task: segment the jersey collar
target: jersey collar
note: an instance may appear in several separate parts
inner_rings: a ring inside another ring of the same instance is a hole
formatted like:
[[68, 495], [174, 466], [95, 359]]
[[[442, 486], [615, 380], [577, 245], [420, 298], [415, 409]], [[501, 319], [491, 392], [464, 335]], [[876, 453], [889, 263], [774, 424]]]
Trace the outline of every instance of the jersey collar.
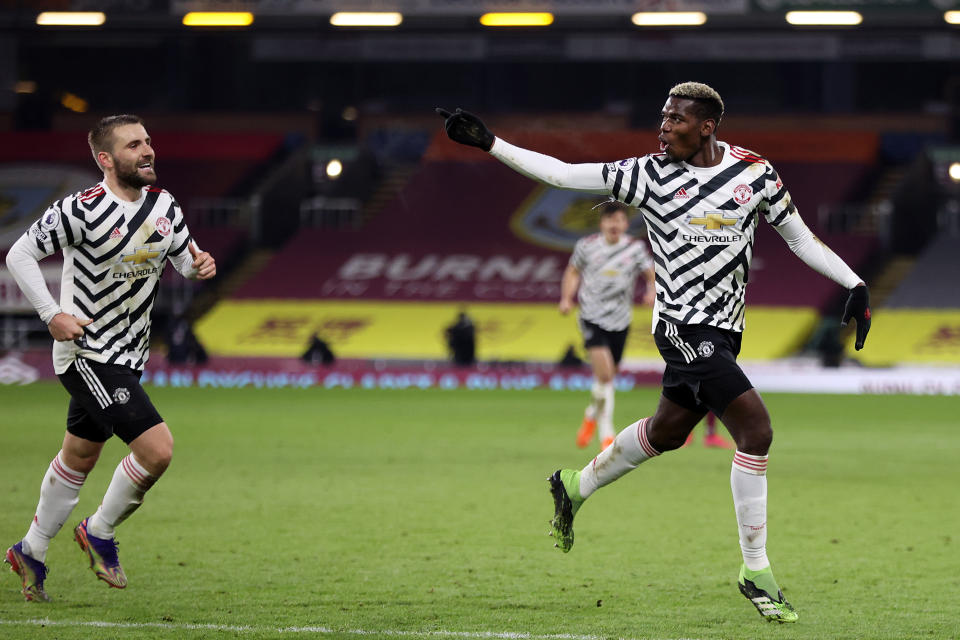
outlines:
[[139, 207], [143, 202], [147, 193], [146, 187], [142, 188], [141, 191], [140, 198], [135, 201], [128, 201], [119, 197], [110, 189], [105, 180], [100, 182], [100, 184], [109, 196], [120, 205], [134, 207]]
[[728, 144], [722, 141], [717, 142], [723, 153], [721, 162], [714, 166], [710, 167], [698, 167], [690, 164], [685, 161], [680, 161], [679, 164], [685, 169], [697, 174], [713, 174], [723, 170], [732, 164], [733, 159], [730, 153], [730, 149]]

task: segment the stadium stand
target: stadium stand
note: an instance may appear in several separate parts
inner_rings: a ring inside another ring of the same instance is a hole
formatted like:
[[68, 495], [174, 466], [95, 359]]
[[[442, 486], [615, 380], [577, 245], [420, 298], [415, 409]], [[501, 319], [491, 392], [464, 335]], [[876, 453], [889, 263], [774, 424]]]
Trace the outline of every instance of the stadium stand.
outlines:
[[900, 362], [931, 364], [954, 364], [960, 361], [960, 289], [956, 284], [960, 279], [960, 264], [956, 257], [957, 236], [944, 233], [935, 238], [923, 251], [909, 272], [886, 300], [884, 306], [875, 311], [876, 329], [873, 336], [875, 348], [863, 352], [862, 359], [866, 364], [882, 366]]
[[960, 289], [957, 285], [960, 280], [960, 263], [957, 259], [957, 236], [943, 235], [934, 239], [917, 260], [912, 271], [900, 284], [887, 300], [885, 306], [889, 308], [925, 308], [960, 309]]

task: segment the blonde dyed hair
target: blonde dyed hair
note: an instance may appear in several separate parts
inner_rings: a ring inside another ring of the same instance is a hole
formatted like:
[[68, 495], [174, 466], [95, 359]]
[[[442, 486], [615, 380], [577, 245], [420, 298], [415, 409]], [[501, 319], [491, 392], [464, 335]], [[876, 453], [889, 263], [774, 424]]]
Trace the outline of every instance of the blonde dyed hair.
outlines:
[[696, 82], [686, 82], [675, 85], [669, 92], [669, 96], [692, 100], [696, 103], [697, 116], [702, 119], [714, 119], [718, 125], [724, 113], [724, 104], [718, 92], [707, 84]]

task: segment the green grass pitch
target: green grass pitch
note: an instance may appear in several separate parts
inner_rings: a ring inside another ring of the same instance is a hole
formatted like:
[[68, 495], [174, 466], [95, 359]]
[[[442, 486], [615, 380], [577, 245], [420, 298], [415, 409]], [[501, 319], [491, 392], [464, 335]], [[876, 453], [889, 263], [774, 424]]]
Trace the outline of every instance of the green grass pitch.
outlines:
[[[173, 464], [136, 514], [118, 530], [121, 557], [130, 581], [126, 591], [111, 590], [94, 578], [70, 535], [74, 524], [95, 509], [124, 448], [112, 440], [81, 494], [80, 505], [49, 551], [48, 604], [22, 602], [14, 574], [0, 573], [0, 638], [211, 638], [230, 637], [455, 638], [585, 636], [645, 639], [929, 639], [960, 637], [960, 508], [960, 434], [957, 398], [766, 395], [776, 431], [769, 465], [769, 553], [783, 590], [801, 614], [798, 625], [777, 627], [764, 623], [735, 585], [740, 559], [729, 481], [731, 454], [697, 445], [653, 460], [591, 498], [577, 516], [576, 546], [567, 556], [556, 550], [547, 534], [552, 507], [545, 478], [557, 467], [581, 467], [593, 454], [572, 444], [587, 394], [544, 391], [215, 390], [166, 388], [149, 390], [177, 439]], [[60, 445], [67, 395], [54, 383], [21, 388], [0, 387], [2, 454], [0, 458], [0, 542], [4, 548], [21, 538], [33, 514], [44, 469]], [[642, 390], [617, 394], [617, 424], [650, 414], [658, 393]], [[78, 626], [83, 622], [125, 623], [125, 627]], [[45, 626], [19, 624], [38, 617], [51, 621]]]

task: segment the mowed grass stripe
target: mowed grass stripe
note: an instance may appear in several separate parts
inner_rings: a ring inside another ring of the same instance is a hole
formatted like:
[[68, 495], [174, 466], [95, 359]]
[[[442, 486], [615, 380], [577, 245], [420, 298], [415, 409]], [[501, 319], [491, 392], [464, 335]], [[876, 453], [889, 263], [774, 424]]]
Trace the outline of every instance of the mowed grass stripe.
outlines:
[[[335, 629], [320, 626], [307, 626], [278, 628], [192, 623], [131, 623], [100, 621], [72, 621], [43, 619], [24, 620], [0, 620], [0, 626], [66, 627], [116, 629], [154, 629], [168, 631], [208, 631], [234, 633], [258, 633], [369, 636], [416, 637], [483, 639], [487, 638], [511, 640], [601, 640], [601, 636], [574, 634], [536, 634], [524, 632], [427, 630], [423, 631], [395, 630]], [[659, 638], [649, 640], [698, 640], [694, 638], [683, 638], [671, 639]], [[618, 640], [636, 640], [628, 638], [619, 638]]]
[[[247, 626], [262, 630], [318, 625], [330, 629], [474, 632], [478, 630], [519, 630], [540, 636], [571, 634], [618, 638], [755, 639], [774, 632], [782, 640], [835, 637], [886, 640], [957, 638], [958, 624], [947, 602], [960, 602], [960, 580], [955, 569], [960, 519], [955, 489], [960, 483], [960, 443], [956, 398], [765, 395], [775, 430], [769, 468], [769, 554], [781, 586], [802, 617], [796, 626], [770, 628], [736, 589], [740, 555], [729, 485], [732, 452], [703, 449], [699, 431], [692, 446], [654, 459], [590, 499], [577, 516], [576, 545], [569, 555], [558, 552], [547, 534], [553, 509], [545, 478], [558, 467], [582, 467], [596, 449], [578, 450], [573, 441], [588, 394], [544, 391], [233, 390], [164, 388], [148, 390], [176, 438], [173, 464], [132, 518], [118, 529], [120, 556], [131, 584], [120, 592], [97, 582], [68, 530], [96, 508], [125, 447], [113, 439], [80, 494], [80, 504], [48, 552], [50, 606], [39, 608], [23, 602], [15, 574], [0, 572], [0, 620], [46, 617], [64, 620]], [[36, 505], [40, 481], [62, 438], [68, 396], [57, 384], [38, 384], [23, 388], [0, 387], [0, 551], [23, 536]], [[653, 389], [617, 394], [617, 425], [651, 414], [659, 393]], [[91, 628], [6, 627], [0, 637], [87, 639]], [[205, 631], [124, 630], [124, 637], [202, 637]], [[224, 632], [255, 637], [266, 632]]]

